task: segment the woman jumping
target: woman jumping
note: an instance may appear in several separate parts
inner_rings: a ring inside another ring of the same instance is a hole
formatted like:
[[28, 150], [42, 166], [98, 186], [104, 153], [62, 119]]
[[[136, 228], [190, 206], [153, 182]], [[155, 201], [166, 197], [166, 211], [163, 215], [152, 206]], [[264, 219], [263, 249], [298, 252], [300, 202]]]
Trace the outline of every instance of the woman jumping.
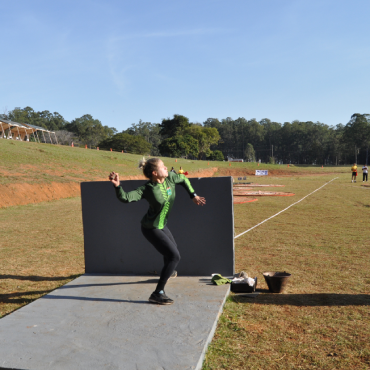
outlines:
[[175, 197], [175, 185], [180, 184], [185, 188], [196, 205], [206, 205], [205, 198], [198, 196], [195, 192], [185, 175], [177, 174], [168, 171], [163, 162], [158, 158], [152, 158], [147, 160], [143, 159], [139, 164], [139, 168], [143, 170], [144, 176], [150, 180], [135, 190], [126, 193], [121, 187], [118, 173], [112, 172], [108, 177], [115, 187], [117, 198], [124, 203], [139, 201], [144, 198], [149, 202], [149, 209], [141, 221], [141, 229], [144, 236], [156, 249], [159, 253], [163, 255], [164, 263], [156, 289], [150, 296], [149, 301], [153, 303], [167, 305], [172, 304], [173, 300], [166, 296], [164, 289], [169, 278], [177, 275], [175, 269], [180, 260], [180, 255], [175, 241], [170, 231], [166, 225], [168, 217], [174, 203]]

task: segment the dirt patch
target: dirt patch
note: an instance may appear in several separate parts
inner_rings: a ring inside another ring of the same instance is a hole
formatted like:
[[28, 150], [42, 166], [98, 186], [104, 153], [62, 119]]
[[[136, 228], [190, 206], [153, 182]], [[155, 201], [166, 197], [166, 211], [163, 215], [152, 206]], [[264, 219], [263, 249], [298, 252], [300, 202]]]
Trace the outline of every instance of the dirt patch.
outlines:
[[[254, 176], [255, 174], [255, 170], [226, 168], [219, 168], [218, 173], [219, 176]], [[268, 170], [269, 176], [292, 176], [300, 174], [299, 175], [301, 176], [305, 174], [301, 172], [297, 172], [290, 170]]]
[[199, 170], [197, 171], [190, 171], [188, 177], [191, 178], [208, 177], [212, 177], [218, 170], [218, 168], [216, 167], [211, 167], [213, 168]]
[[[19, 183], [4, 185], [0, 185], [0, 208], [36, 203], [72, 197], [80, 196], [80, 183], [76, 182], [61, 183], [55, 182], [50, 183], [36, 184]], [[190, 173], [188, 177], [211, 177], [217, 171], [216, 167], [197, 172]], [[146, 178], [142, 175], [136, 175], [134, 176], [125, 176], [121, 177], [121, 180], [143, 180]], [[108, 181], [108, 178], [94, 178], [93, 181]]]
[[[69, 182], [65, 183], [51, 182], [53, 183], [35, 184], [20, 183], [4, 185], [0, 185], [0, 208], [27, 204], [80, 196], [80, 183], [76, 182]], [[200, 169], [196, 171], [191, 171], [188, 176], [189, 178], [212, 177], [217, 173], [218, 176], [254, 176], [255, 170], [210, 167], [206, 169]], [[269, 170], [269, 176], [314, 176], [319, 174], [297, 172], [282, 170]], [[134, 175], [130, 176], [122, 176], [120, 180], [145, 180], [146, 178], [142, 175]], [[97, 176], [90, 181], [108, 181], [108, 179]], [[15, 173], [10, 174], [4, 169], [0, 168], [0, 174], [15, 176]], [[53, 175], [61, 175], [62, 171], [56, 172], [57, 171], [44, 170], [44, 172], [52, 172]], [[23, 165], [22, 168], [34, 169], [35, 166], [27, 165]], [[67, 169], [69, 173], [74, 172], [80, 172], [77, 170]], [[319, 175], [327, 175], [327, 173]], [[26, 176], [20, 173], [19, 175]]]
[[258, 201], [258, 199], [257, 198], [247, 197], [239, 196], [241, 197], [234, 197], [233, 200], [233, 204], [241, 204], [253, 202]]
[[24, 176], [24, 174], [23, 173], [15, 172], [11, 172], [7, 171], [4, 169], [0, 168], [0, 177], [3, 176], [5, 177], [10, 176], [8, 177], [13, 176]]
[[[305, 172], [300, 169], [299, 171], [291, 170], [276, 169], [268, 170], [269, 176], [290, 177], [297, 176], [303, 177], [304, 176], [320, 176], [320, 175], [324, 176], [334, 174], [338, 174], [338, 172], [325, 172], [323, 173], [318, 170], [318, 172], [314, 172], [310, 171]], [[255, 176], [255, 170], [240, 169], [234, 168], [219, 168], [218, 172], [218, 176], [231, 176], [235, 177], [239, 176]], [[259, 175], [255, 177], [260, 177]]]
[[25, 205], [27, 204], [53, 200], [70, 197], [74, 197], [80, 195], [80, 187], [79, 183], [58, 183], [54, 182], [49, 184], [28, 184], [26, 183], [20, 184], [0, 185], [0, 208], [19, 205]]

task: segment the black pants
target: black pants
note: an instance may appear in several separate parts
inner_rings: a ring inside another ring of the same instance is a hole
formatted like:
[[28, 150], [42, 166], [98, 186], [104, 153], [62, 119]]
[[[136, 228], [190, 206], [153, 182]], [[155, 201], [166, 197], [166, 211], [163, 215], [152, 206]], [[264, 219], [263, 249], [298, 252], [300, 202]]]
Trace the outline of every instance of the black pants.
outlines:
[[164, 289], [168, 279], [169, 279], [181, 259], [180, 254], [177, 248], [177, 245], [169, 229], [168, 229], [166, 225], [163, 229], [147, 229], [143, 227], [141, 229], [144, 236], [156, 249], [160, 253], [164, 256], [164, 266], [161, 272], [159, 281], [155, 291], [158, 292]]
[[363, 182], [366, 181], [368, 181], [368, 173], [363, 173]]

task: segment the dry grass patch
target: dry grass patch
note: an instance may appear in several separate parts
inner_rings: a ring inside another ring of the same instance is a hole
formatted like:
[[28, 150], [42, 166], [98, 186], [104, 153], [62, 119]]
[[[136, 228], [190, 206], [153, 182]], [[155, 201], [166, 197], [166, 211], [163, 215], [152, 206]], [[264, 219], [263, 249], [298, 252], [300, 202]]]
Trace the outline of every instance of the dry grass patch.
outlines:
[[5, 315], [68, 282], [84, 272], [83, 238], [82, 231], [81, 206], [80, 198], [74, 198], [23, 206], [11, 207], [4, 209], [0, 209], [0, 237], [1, 243], [0, 250], [1, 254], [0, 269], [1, 288], [0, 295], [0, 317]]
[[[370, 369], [370, 281], [368, 263], [370, 255], [370, 242], [368, 221], [370, 217], [370, 191], [357, 184], [348, 183], [348, 177], [341, 174], [339, 178], [293, 207], [236, 240], [236, 268], [258, 276], [261, 294], [255, 300], [233, 295], [228, 299], [214, 339], [208, 351], [203, 370], [225, 369]], [[269, 217], [311, 192], [335, 176], [266, 179], [266, 183], [274, 181], [287, 186], [283, 190], [296, 193], [295, 197], [261, 197], [258, 202], [234, 206], [236, 235]], [[286, 294], [269, 294], [261, 272], [266, 271], [285, 271], [293, 273]]]
[[[203, 369], [370, 369], [370, 280], [368, 264], [370, 253], [370, 242], [368, 221], [370, 217], [370, 189], [349, 182], [349, 176], [340, 175], [338, 179], [280, 215], [236, 240], [236, 269], [246, 271], [252, 276], [257, 275], [262, 293], [254, 300], [232, 295], [227, 302], [213, 341], [209, 349]], [[84, 272], [83, 242], [80, 198], [73, 198], [31, 205], [0, 209], [0, 230], [1, 250], [0, 275], [1, 279], [0, 316], [5, 315], [60, 286]], [[284, 190], [294, 192], [295, 197], [261, 197], [258, 202], [235, 205], [235, 235], [240, 233], [285, 208], [332, 179], [335, 175], [314, 177], [293, 177], [257, 179], [259, 183], [273, 183], [285, 185]], [[261, 272], [284, 270], [293, 273], [286, 294], [269, 294]]]

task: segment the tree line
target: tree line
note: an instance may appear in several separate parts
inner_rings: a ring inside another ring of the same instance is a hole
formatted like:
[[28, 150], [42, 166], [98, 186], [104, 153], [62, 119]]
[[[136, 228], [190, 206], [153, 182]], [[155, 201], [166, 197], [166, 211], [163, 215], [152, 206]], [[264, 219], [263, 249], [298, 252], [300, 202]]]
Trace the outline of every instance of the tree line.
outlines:
[[260, 160], [267, 163], [319, 164], [329, 164], [336, 165], [357, 162], [365, 163], [368, 156], [370, 141], [370, 115], [354, 113], [346, 125], [339, 124], [334, 127], [320, 122], [304, 121], [296, 121], [280, 123], [265, 119], [258, 121], [254, 119], [248, 120], [242, 117], [235, 120], [228, 118], [221, 120], [211, 118], [204, 122], [204, 126], [217, 128], [220, 134], [221, 139], [217, 146], [225, 155], [250, 161]]
[[354, 113], [346, 125], [339, 124], [334, 127], [320, 122], [298, 121], [279, 123], [266, 118], [261, 120], [240, 118], [234, 120], [230, 117], [223, 119], [209, 118], [203, 123], [193, 123], [185, 116], [176, 114], [171, 118], [163, 119], [161, 123], [142, 122], [134, 123], [128, 129], [118, 132], [116, 128], [105, 126], [98, 120], [87, 114], [68, 122], [57, 112], [52, 113], [48, 111], [36, 112], [30, 107], [16, 108], [9, 112], [0, 115], [2, 119], [9, 119], [16, 122], [33, 124], [56, 132], [59, 141], [69, 146], [72, 140], [75, 144], [86, 145], [93, 148], [110, 149], [132, 153], [214, 160], [224, 160], [228, 158], [239, 158], [249, 162], [259, 161], [267, 163], [318, 164], [340, 165], [354, 162], [363, 163], [367, 162], [370, 143], [370, 114]]

